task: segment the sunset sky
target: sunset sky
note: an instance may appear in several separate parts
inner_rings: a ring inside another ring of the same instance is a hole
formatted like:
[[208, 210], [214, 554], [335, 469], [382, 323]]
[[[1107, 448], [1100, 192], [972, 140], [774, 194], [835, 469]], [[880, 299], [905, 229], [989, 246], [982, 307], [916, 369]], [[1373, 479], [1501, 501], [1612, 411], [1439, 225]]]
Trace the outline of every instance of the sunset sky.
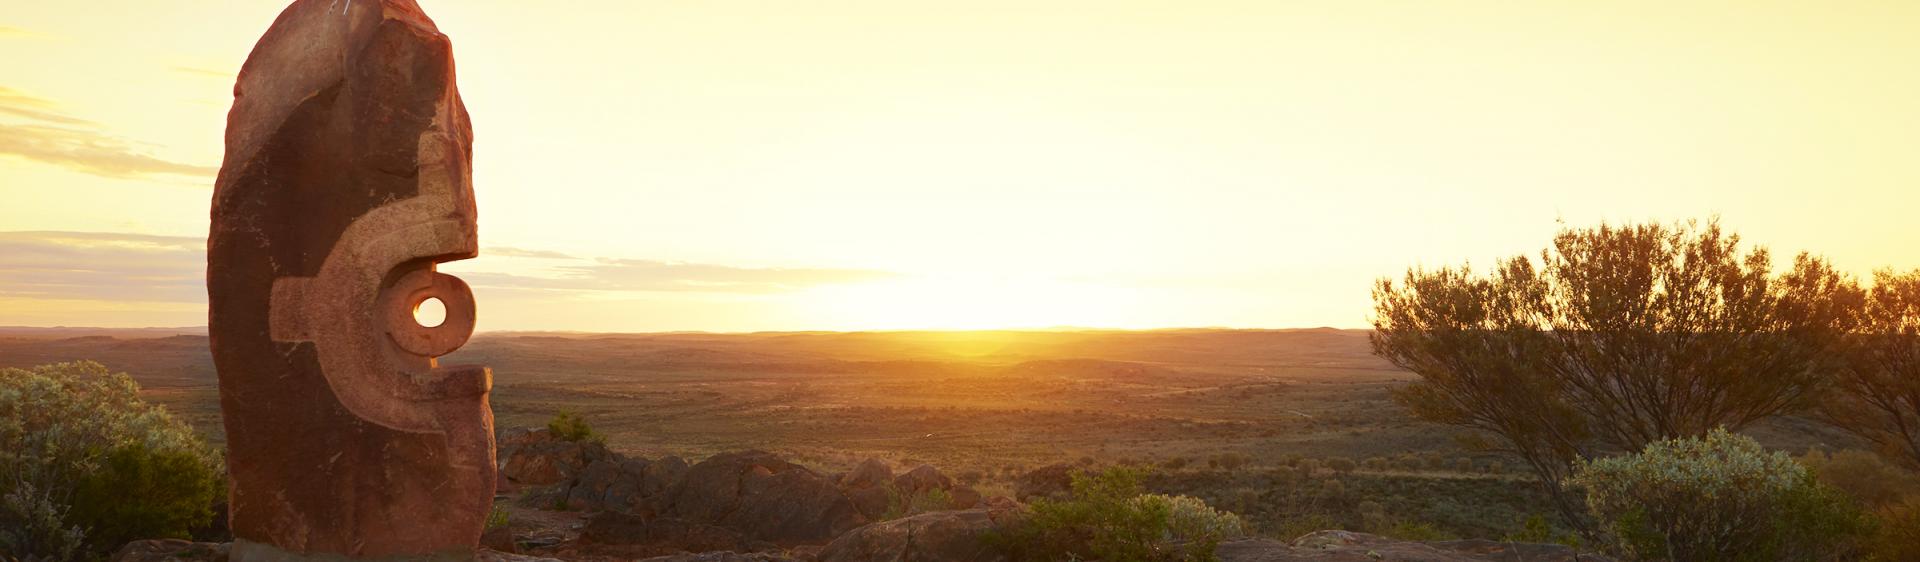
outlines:
[[[455, 45], [460, 88], [474, 120], [482, 257], [442, 267], [475, 285], [481, 330], [715, 331], [1034, 327], [1364, 327], [1371, 281], [1414, 266], [1477, 263], [1542, 248], [1559, 225], [1721, 216], [1726, 226], [1784, 255], [1808, 249], [1861, 276], [1878, 267], [1920, 268], [1920, 2], [1332, 1], [595, 1], [419, 0]], [[203, 246], [234, 73], [285, 2], [265, 0], [0, 0], [0, 325], [136, 327], [204, 325]]]

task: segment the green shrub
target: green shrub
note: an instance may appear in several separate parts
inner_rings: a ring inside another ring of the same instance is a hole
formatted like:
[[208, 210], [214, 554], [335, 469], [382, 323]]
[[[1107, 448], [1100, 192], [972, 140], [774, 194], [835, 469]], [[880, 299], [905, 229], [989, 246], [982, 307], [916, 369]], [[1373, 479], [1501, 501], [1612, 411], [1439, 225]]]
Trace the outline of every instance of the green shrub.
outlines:
[[[141, 401], [137, 384], [124, 374], [111, 373], [97, 362], [74, 362], [24, 369], [0, 369], [0, 476], [0, 545], [0, 551], [21, 559], [67, 560], [77, 556], [98, 556], [123, 545], [130, 536], [141, 538], [186, 537], [189, 529], [209, 522], [212, 505], [223, 491], [219, 456], [184, 423], [174, 419], [164, 408]], [[74, 545], [84, 535], [84, 544]]]
[[1577, 548], [1581, 543], [1578, 536], [1570, 532], [1560, 531], [1555, 530], [1544, 515], [1536, 513], [1527, 516], [1521, 523], [1521, 528], [1517, 531], [1508, 534], [1500, 540], [1507, 542], [1526, 543], [1555, 543]]
[[1857, 450], [1845, 450], [1829, 454], [1821, 451], [1811, 451], [1795, 460], [1816, 474], [1820, 482], [1838, 489], [1859, 500], [1864, 508], [1875, 509], [1896, 505], [1911, 497], [1920, 497], [1920, 476], [1905, 470], [1870, 452]]
[[1813, 475], [1783, 453], [1768, 453], [1753, 439], [1718, 429], [1701, 438], [1685, 438], [1651, 443], [1640, 453], [1577, 463], [1571, 482], [1586, 489], [1588, 507], [1626, 555], [1648, 560], [1822, 560], [1845, 549], [1849, 540], [1863, 529], [1861, 513], [1836, 491], [1819, 483]]
[[495, 505], [491, 507], [485, 522], [484, 528], [488, 530], [506, 526], [510, 524], [510, 513], [499, 505]]
[[69, 519], [89, 531], [89, 542], [112, 549], [134, 540], [164, 538], [190, 538], [189, 530], [209, 522], [213, 513], [211, 507], [219, 496], [222, 479], [202, 458], [191, 452], [178, 450], [151, 450], [143, 443], [135, 442], [115, 448], [97, 470], [83, 477], [77, 487]]
[[1398, 540], [1417, 541], [1435, 541], [1450, 540], [1458, 538], [1441, 531], [1429, 523], [1415, 522], [1401, 520], [1393, 522], [1390, 526], [1375, 530], [1374, 534]]
[[570, 410], [562, 409], [556, 413], [555, 417], [546, 426], [553, 437], [565, 441], [580, 442], [585, 441], [604, 442], [605, 437], [595, 432], [582, 416]]
[[1058, 501], [1038, 498], [1030, 507], [1029, 515], [1004, 529], [986, 534], [986, 540], [1014, 560], [1029, 561], [1092, 560], [1114, 561], [1214, 561], [1214, 550], [1220, 540], [1245, 535], [1246, 524], [1235, 514], [1217, 511], [1196, 498], [1144, 495], [1140, 471], [1117, 467], [1096, 473], [1082, 472], [1073, 475], [1071, 498]]

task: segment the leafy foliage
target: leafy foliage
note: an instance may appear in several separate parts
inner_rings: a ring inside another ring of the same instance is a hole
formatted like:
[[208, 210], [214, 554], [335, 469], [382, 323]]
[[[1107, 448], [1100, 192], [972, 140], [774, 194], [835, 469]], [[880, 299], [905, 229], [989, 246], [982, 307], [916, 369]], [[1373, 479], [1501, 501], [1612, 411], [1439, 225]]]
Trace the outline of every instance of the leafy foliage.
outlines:
[[1866, 529], [1862, 514], [1835, 489], [1819, 484], [1815, 476], [1783, 453], [1767, 453], [1755, 440], [1717, 429], [1700, 438], [1685, 438], [1652, 443], [1639, 453], [1579, 463], [1573, 482], [1587, 490], [1587, 502], [1597, 520], [1607, 527], [1621, 552], [1646, 560], [1825, 560], [1843, 551], [1851, 539]]
[[1374, 352], [1421, 377], [1419, 382], [1396, 393], [1395, 398], [1421, 419], [1469, 428], [1499, 438], [1502, 449], [1519, 457], [1537, 475], [1562, 515], [1577, 521], [1581, 510], [1575, 495], [1562, 487], [1572, 462], [1608, 450], [1636, 450], [1658, 440], [1700, 435], [1716, 427], [1739, 427], [1812, 401], [1864, 298], [1862, 291], [1821, 259], [1800, 254], [1787, 272], [1776, 274], [1766, 249], [1741, 250], [1738, 236], [1722, 232], [1717, 222], [1650, 225], [1562, 230], [1536, 261], [1523, 255], [1499, 262], [1490, 274], [1480, 276], [1467, 267], [1409, 271], [1402, 283], [1382, 279], [1375, 287]]
[[1860, 316], [1862, 333], [1851, 339], [1845, 363], [1837, 378], [1839, 392], [1834, 394], [1822, 410], [1827, 420], [1874, 443], [1889, 457], [1898, 459], [1910, 469], [1920, 469], [1920, 269], [1900, 276], [1885, 270], [1875, 273], [1875, 282]]
[[1214, 560], [1214, 549], [1222, 539], [1244, 535], [1246, 524], [1233, 514], [1217, 511], [1195, 498], [1143, 494], [1140, 471], [1117, 466], [1098, 473], [1082, 472], [1073, 475], [1071, 499], [1061, 501], [1038, 499], [1031, 506], [1028, 516], [1006, 529], [988, 535], [987, 540], [1016, 560], [1191, 561]]
[[[24, 369], [0, 369], [0, 499], [0, 528], [18, 532], [0, 531], [0, 549], [16, 557], [56, 560], [103, 552], [121, 546], [130, 534], [155, 537], [184, 536], [190, 528], [205, 524], [211, 517], [211, 504], [220, 496], [222, 467], [217, 454], [184, 423], [176, 420], [163, 408], [143, 402], [132, 379], [92, 362], [74, 362]], [[80, 535], [87, 539], [78, 549], [73, 544]]]
[[584, 417], [573, 411], [562, 409], [556, 413], [555, 417], [548, 423], [547, 428], [554, 438], [565, 441], [580, 442], [588, 441], [604, 443], [606, 437], [593, 430]]

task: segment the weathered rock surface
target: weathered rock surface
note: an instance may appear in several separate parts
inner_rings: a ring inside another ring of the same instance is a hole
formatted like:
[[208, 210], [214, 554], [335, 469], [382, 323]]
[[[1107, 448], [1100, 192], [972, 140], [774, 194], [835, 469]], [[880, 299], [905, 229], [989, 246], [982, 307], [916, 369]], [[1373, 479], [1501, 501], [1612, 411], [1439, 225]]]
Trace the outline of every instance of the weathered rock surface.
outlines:
[[765, 452], [750, 451], [716, 455], [692, 466], [655, 506], [658, 514], [737, 529], [751, 539], [769, 541], [785, 545], [826, 542], [846, 531], [865, 523], [867, 519], [834, 484], [807, 468], [787, 462]]
[[1529, 562], [1611, 562], [1610, 558], [1577, 552], [1571, 548], [1559, 545], [1508, 543], [1480, 540], [1424, 542], [1400, 541], [1363, 533], [1331, 530], [1311, 533], [1287, 542], [1265, 539], [1251, 539], [1227, 542], [1220, 545], [1215, 555], [1223, 562], [1365, 562], [1388, 561], [1423, 562], [1501, 562], [1523, 560]]
[[603, 512], [592, 517], [582, 529], [580, 539], [584, 542], [607, 545], [644, 545], [656, 547], [666, 552], [752, 551], [756, 549], [740, 531], [668, 517], [655, 517], [619, 512]]
[[[295, 0], [284, 10], [255, 46], [239, 74], [227, 123], [224, 160], [213, 192], [208, 247], [209, 332], [227, 438], [233, 559], [322, 554], [367, 558], [473, 553], [497, 486], [489, 393], [492, 375], [485, 367], [441, 365], [434, 360], [463, 345], [473, 331], [473, 295], [461, 280], [435, 271], [435, 263], [475, 257], [479, 247], [470, 172], [471, 130], [455, 81], [451, 44], [413, 0]], [[446, 304], [447, 320], [435, 327], [419, 326], [411, 311], [429, 297]]]
[[983, 534], [1009, 523], [1011, 512], [974, 509], [967, 510], [931, 512], [895, 520], [872, 524], [848, 532], [827, 545], [818, 555], [818, 562], [869, 562], [907, 560], [929, 562], [997, 562], [1007, 560], [1004, 554], [992, 548], [982, 539]]
[[1015, 479], [1015, 499], [1024, 502], [1037, 498], [1063, 498], [1071, 492], [1071, 476], [1076, 469], [1069, 464], [1057, 463], [1030, 471]]
[[200, 562], [226, 562], [229, 558], [230, 544], [198, 542], [176, 539], [155, 539], [130, 542], [116, 551], [109, 559], [113, 562], [156, 562], [177, 561]]

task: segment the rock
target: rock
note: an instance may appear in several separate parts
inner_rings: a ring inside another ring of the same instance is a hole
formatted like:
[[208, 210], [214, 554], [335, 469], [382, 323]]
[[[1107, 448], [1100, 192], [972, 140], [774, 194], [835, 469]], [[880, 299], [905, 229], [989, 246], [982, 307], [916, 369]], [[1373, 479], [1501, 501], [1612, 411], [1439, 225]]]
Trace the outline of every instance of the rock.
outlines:
[[894, 485], [900, 493], [911, 494], [918, 494], [933, 490], [947, 490], [953, 487], [952, 480], [933, 466], [923, 464], [897, 477], [894, 481]]
[[1076, 469], [1069, 464], [1058, 463], [1039, 468], [1019, 476], [1015, 481], [1015, 499], [1025, 503], [1034, 498], [1051, 498], [1058, 499], [1067, 497], [1071, 491], [1072, 475]]
[[566, 501], [567, 509], [575, 511], [596, 511], [604, 509], [606, 494], [619, 477], [621, 464], [609, 459], [595, 461], [582, 470], [569, 490]]
[[787, 462], [765, 452], [749, 451], [716, 455], [689, 468], [677, 484], [657, 504], [660, 514], [739, 530], [749, 538], [787, 545], [822, 543], [866, 522], [866, 518], [836, 486], [807, 468]]
[[482, 549], [476, 553], [475, 560], [479, 562], [563, 562], [555, 558], [539, 557]]
[[877, 486], [846, 491], [844, 493], [847, 498], [864, 517], [871, 521], [876, 521], [882, 518], [889, 510], [893, 501], [893, 494], [885, 486]]
[[[480, 248], [471, 178], [472, 131], [456, 83], [451, 43], [413, 0], [291, 1], [257, 42], [238, 74], [226, 123], [224, 160], [214, 185], [206, 255], [209, 338], [225, 427], [233, 558], [284, 556], [295, 552], [315, 558], [399, 559], [451, 552], [473, 553], [497, 487], [488, 368], [435, 362], [469, 340], [475, 315], [474, 297], [464, 281], [436, 270], [437, 263], [475, 257]], [[430, 297], [445, 303], [446, 319], [436, 327], [422, 327], [412, 318], [414, 306]]]
[[982, 495], [976, 489], [966, 486], [955, 486], [949, 491], [953, 509], [970, 509], [981, 505]]
[[982, 538], [982, 534], [1000, 527], [1007, 519], [997, 519], [986, 509], [932, 512], [869, 525], [852, 530], [829, 543], [818, 555], [818, 562], [868, 562], [906, 560], [930, 562], [994, 562], [1008, 559], [1003, 553], [989, 546]]
[[868, 458], [838, 479], [841, 486], [848, 489], [861, 489], [884, 486], [895, 479], [889, 464], [879, 458]]
[[481, 536], [479, 543], [481, 547], [501, 553], [512, 554], [517, 553], [518, 549], [515, 540], [513, 529], [507, 526], [500, 526], [485, 531]]
[[227, 562], [229, 555], [230, 543], [218, 543], [194, 542], [179, 539], [136, 540], [123, 546], [110, 557], [111, 562], [163, 562], [180, 561], [203, 562]]
[[612, 460], [616, 458], [602, 443], [594, 442], [547, 441], [529, 444], [516, 450], [506, 463], [505, 470], [509, 480], [518, 485], [529, 486], [549, 485], [570, 480], [578, 476], [590, 465], [597, 461]]
[[582, 529], [580, 538], [583, 542], [612, 545], [644, 545], [691, 552], [728, 551], [741, 551], [752, 550], [748, 540], [740, 533], [730, 529], [668, 517], [650, 517], [620, 512], [603, 512], [592, 517]]
[[677, 456], [667, 456], [650, 463], [643, 468], [639, 494], [644, 497], [649, 497], [661, 494], [667, 491], [684, 476], [689, 467], [685, 460]]
[[1609, 558], [1588, 554], [1581, 554], [1568, 547], [1556, 545], [1499, 542], [1482, 540], [1423, 542], [1395, 540], [1368, 534], [1345, 531], [1317, 531], [1288, 542], [1265, 539], [1249, 539], [1225, 542], [1219, 546], [1216, 555], [1222, 562], [1293, 562], [1300, 561], [1333, 562], [1413, 561], [1422, 562], [1503, 562], [1515, 560], [1534, 562], [1610, 562]]
[[544, 428], [517, 427], [513, 428], [502, 429], [496, 437], [496, 445], [497, 455], [504, 468], [504, 464], [514, 453], [527, 446], [555, 440], [550, 431]]
[[686, 553], [642, 559], [642, 562], [799, 562], [795, 558], [773, 553], [704, 552], [706, 553]]

